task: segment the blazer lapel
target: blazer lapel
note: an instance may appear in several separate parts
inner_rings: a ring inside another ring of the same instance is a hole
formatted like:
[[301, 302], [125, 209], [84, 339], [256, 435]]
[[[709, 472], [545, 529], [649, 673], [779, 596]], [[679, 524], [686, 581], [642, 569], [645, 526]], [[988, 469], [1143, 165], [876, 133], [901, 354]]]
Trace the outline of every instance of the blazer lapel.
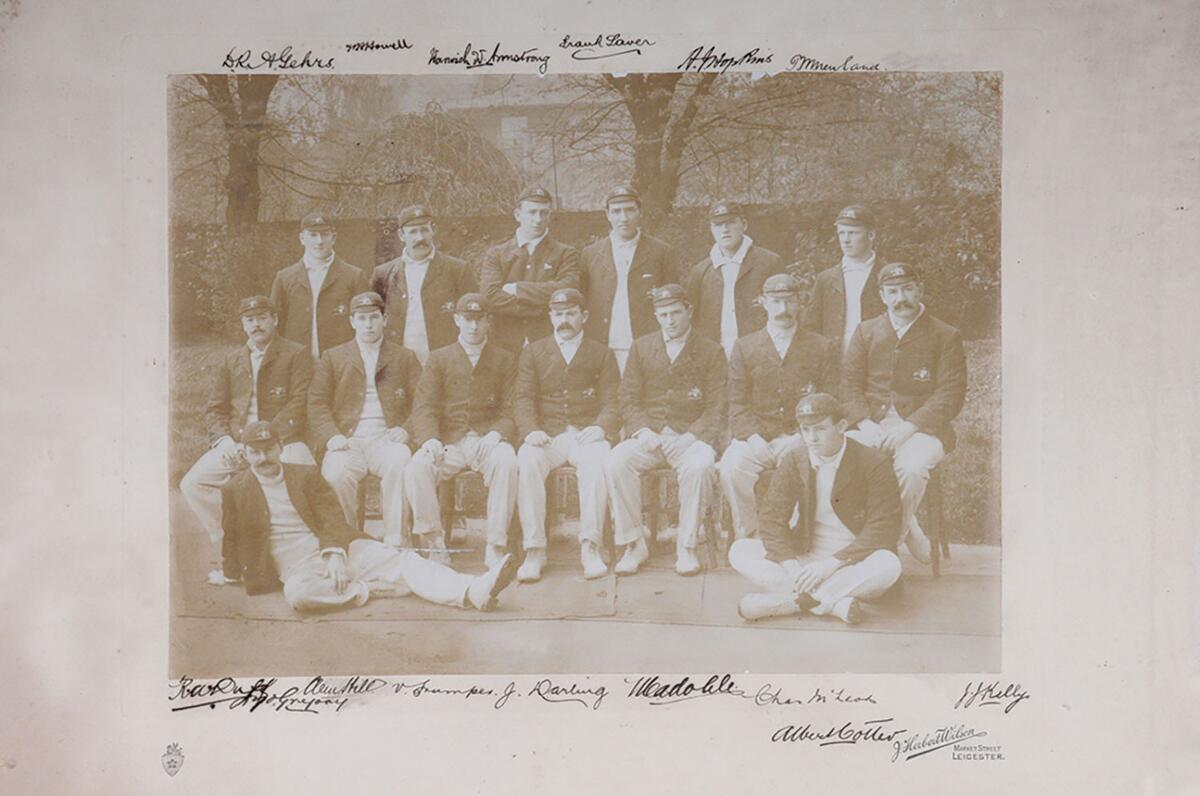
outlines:
[[439, 250], [434, 255], [430, 262], [421, 287], [421, 293], [422, 305], [427, 319], [432, 316], [429, 299], [448, 277], [442, 254]]
[[288, 464], [282, 464], [285, 483], [289, 497], [298, 513], [308, 527], [310, 531], [315, 533], [317, 524], [303, 487], [303, 479], [301, 471]]
[[752, 245], [747, 251], [744, 257], [735, 282], [735, 285], [739, 284], [754, 268], [758, 259], [755, 250], [756, 246]]

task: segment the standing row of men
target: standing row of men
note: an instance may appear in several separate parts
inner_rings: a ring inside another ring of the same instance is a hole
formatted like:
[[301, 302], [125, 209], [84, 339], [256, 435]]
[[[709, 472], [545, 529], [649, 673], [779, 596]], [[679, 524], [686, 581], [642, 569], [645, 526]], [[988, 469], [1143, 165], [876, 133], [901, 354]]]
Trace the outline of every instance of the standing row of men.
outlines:
[[818, 275], [811, 309], [801, 318], [800, 286], [777, 255], [753, 244], [740, 207], [720, 201], [708, 213], [714, 240], [710, 254], [677, 285], [678, 266], [671, 248], [639, 230], [640, 199], [634, 190], [621, 186], [605, 200], [612, 234], [579, 252], [548, 237], [551, 196], [538, 188], [518, 199], [515, 238], [487, 251], [477, 287], [469, 265], [436, 249], [433, 213], [421, 205], [404, 209], [398, 222], [404, 252], [367, 276], [335, 256], [333, 226], [319, 213], [306, 217], [300, 236], [304, 259], [278, 272], [269, 296], [247, 298], [240, 309], [249, 344], [223, 361], [207, 416], [213, 447], [184, 478], [183, 492], [214, 538], [221, 536], [221, 492], [237, 471], [235, 438], [255, 420], [270, 420], [285, 462], [314, 465], [313, 452], [349, 523], [356, 515], [358, 483], [368, 471], [380, 476], [386, 541], [397, 543], [408, 526], [435, 560], [446, 560], [435, 483], [466, 468], [480, 471], [488, 487], [487, 563], [502, 569], [512, 514], [518, 511], [526, 555], [517, 577], [536, 581], [545, 563], [545, 477], [557, 465], [574, 464], [580, 487], [581, 562], [587, 578], [608, 572], [598, 546], [609, 504], [612, 508], [619, 574], [635, 573], [648, 556], [639, 489], [641, 472], [666, 463], [679, 473], [681, 511], [675, 569], [685, 575], [700, 570], [694, 553], [701, 509], [711, 499], [717, 462], [739, 540], [754, 538], [760, 529], [754, 488], [763, 470], [782, 468], [787, 453], [801, 444], [800, 398], [842, 391], [848, 437], [890, 453], [900, 487], [902, 518], [890, 545], [903, 536], [920, 559], [929, 549], [914, 516], [930, 471], [954, 442], [949, 423], [961, 408], [967, 379], [958, 331], [926, 314], [917, 270], [902, 263], [877, 268], [873, 220], [863, 207], [847, 207], [836, 220], [843, 261]]

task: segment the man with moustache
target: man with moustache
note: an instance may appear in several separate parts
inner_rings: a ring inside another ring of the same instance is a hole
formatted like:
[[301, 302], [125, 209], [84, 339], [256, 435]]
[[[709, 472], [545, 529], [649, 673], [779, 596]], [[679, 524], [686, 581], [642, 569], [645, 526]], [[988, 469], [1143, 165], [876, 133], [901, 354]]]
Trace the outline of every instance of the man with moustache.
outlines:
[[839, 245], [843, 254], [841, 263], [824, 270], [817, 275], [813, 288], [813, 295], [804, 323], [811, 330], [840, 343], [842, 353], [848, 347], [851, 336], [859, 323], [884, 313], [884, 306], [879, 297], [877, 280], [879, 260], [875, 251], [876, 225], [873, 214], [862, 205], [851, 205], [840, 212], [835, 221]]
[[475, 274], [465, 261], [445, 254], [435, 246], [435, 221], [432, 211], [425, 205], [419, 204], [403, 208], [398, 217], [398, 236], [404, 247], [401, 255], [376, 267], [371, 278], [372, 290], [382, 296], [385, 302], [384, 312], [389, 320], [386, 331], [387, 337], [411, 350], [423, 365], [430, 351], [451, 344], [458, 335], [453, 320], [454, 305], [460, 295], [478, 290]]
[[498, 595], [511, 583], [517, 567], [514, 557], [506, 556], [482, 576], [472, 577], [425, 559], [410, 551], [401, 551], [362, 536], [344, 518], [334, 495], [314, 466], [282, 463], [280, 443], [270, 424], [261, 421], [246, 427], [242, 440], [249, 469], [240, 472], [223, 490], [223, 569], [209, 577], [215, 585], [242, 582], [249, 596], [282, 590], [289, 605], [296, 611], [317, 611], [365, 605], [370, 596], [403, 596], [414, 594], [433, 603], [489, 611], [495, 607]]
[[415, 531], [430, 548], [445, 548], [445, 535], [436, 491], [437, 483], [468, 468], [481, 474], [488, 489], [486, 563], [491, 567], [502, 559], [515, 506], [518, 472], [516, 455], [511, 444], [515, 434], [511, 403], [515, 356], [489, 339], [489, 317], [483, 295], [471, 292], [458, 299], [454, 321], [460, 332], [456, 342], [431, 352], [418, 385], [412, 420], [415, 453], [405, 472], [405, 487], [412, 507]]
[[695, 314], [695, 328], [710, 339], [719, 341], [727, 357], [732, 354], [734, 342], [740, 337], [763, 328], [767, 318], [757, 301], [766, 278], [785, 271], [783, 260], [777, 254], [759, 246], [746, 234], [747, 222], [742, 208], [734, 202], [723, 200], [714, 204], [708, 213], [714, 243], [708, 256], [692, 268], [688, 284], [688, 295]]
[[348, 341], [353, 335], [353, 330], [347, 322], [349, 301], [352, 297], [370, 289], [365, 272], [335, 256], [336, 232], [328, 215], [314, 211], [304, 217], [299, 239], [305, 251], [301, 260], [280, 270], [275, 276], [270, 292], [271, 300], [278, 312], [280, 333], [283, 337], [302, 344], [316, 360], [323, 351]]
[[676, 550], [676, 572], [684, 576], [697, 574], [701, 568], [695, 552], [701, 518], [713, 491], [712, 472], [716, 457], [715, 448], [726, 426], [726, 360], [720, 344], [692, 330], [692, 309], [681, 286], [672, 284], [654, 290], [653, 301], [660, 331], [636, 339], [618, 392], [627, 439], [618, 445], [605, 462], [614, 521], [614, 541], [625, 550], [614, 572], [632, 575], [648, 557], [648, 530], [643, 523], [640, 474], [665, 464], [677, 472], [680, 511]]
[[795, 416], [796, 403], [805, 395], [829, 392], [836, 388], [839, 353], [836, 343], [798, 326], [801, 297], [801, 284], [790, 274], [776, 274], [765, 280], [760, 302], [767, 314], [767, 327], [736, 340], [729, 368], [729, 396], [731, 440], [719, 463], [721, 486], [730, 505], [735, 535], [739, 539], [754, 535], [758, 528], [755, 486], [763, 470], [776, 467], [780, 458], [791, 446], [802, 444]]
[[538, 581], [546, 558], [546, 478], [552, 470], [567, 463], [575, 467], [579, 492], [581, 561], [586, 579], [602, 577], [608, 570], [599, 552], [607, 511], [604, 460], [621, 426], [618, 398], [619, 375], [613, 351], [582, 333], [588, 317], [581, 291], [570, 288], [552, 293], [549, 306], [553, 335], [530, 343], [520, 354], [513, 403], [518, 437], [523, 443], [518, 452], [519, 475], [517, 499], [526, 556], [517, 576], [521, 582]]
[[611, 227], [610, 234], [584, 248], [581, 254], [582, 274], [582, 292], [587, 296], [585, 335], [611, 348], [622, 373], [634, 339], [657, 330], [650, 294], [653, 289], [676, 281], [677, 262], [674, 250], [665, 243], [640, 230], [641, 200], [637, 191], [628, 186], [617, 186], [607, 196], [605, 202], [606, 214]]
[[951, 422], [963, 408], [967, 385], [967, 369], [960, 331], [930, 315], [922, 302], [923, 284], [918, 269], [906, 263], [889, 263], [879, 271], [879, 292], [887, 313], [861, 323], [853, 334], [843, 364], [843, 392], [850, 426], [858, 426], [847, 435], [866, 445], [891, 454], [902, 497], [904, 538], [912, 555], [922, 562], [929, 561], [930, 543], [915, 518], [932, 470], [956, 444]]
[[895, 552], [902, 520], [897, 483], [886, 457], [848, 438], [844, 407], [829, 394], [817, 393], [802, 398], [794, 411], [805, 443], [785, 453], [764, 500], [759, 538], [734, 541], [729, 550], [730, 565], [764, 591], [746, 595], [739, 603], [739, 615], [748, 620], [810, 612], [816, 615], [833, 615], [852, 625], [862, 620], [861, 602], [883, 595], [901, 575], [901, 564]]
[[550, 332], [547, 316], [549, 296], [558, 290], [579, 285], [579, 255], [576, 249], [549, 238], [548, 225], [552, 204], [551, 194], [541, 188], [533, 188], [520, 194], [514, 214], [518, 226], [514, 238], [492, 247], [485, 253], [480, 276], [480, 287], [490, 307], [494, 325], [493, 334], [496, 343], [515, 353], [527, 342], [547, 336]]
[[239, 310], [242, 326], [247, 338], [246, 344], [226, 353], [217, 365], [214, 387], [205, 411], [205, 420], [210, 446], [183, 478], [180, 485], [182, 495], [213, 542], [220, 538], [221, 489], [244, 464], [237, 441], [246, 425], [261, 420], [271, 422], [282, 443], [281, 455], [287, 463], [315, 464], [312, 455], [304, 443], [306, 396], [312, 374], [312, 360], [303, 346], [277, 336], [277, 314], [274, 306], [266, 296], [256, 295], [241, 300]]
[[350, 323], [356, 335], [353, 340], [324, 352], [317, 364], [308, 396], [309, 435], [315, 450], [325, 452], [320, 471], [334, 491], [350, 524], [357, 524], [358, 486], [368, 472], [379, 477], [385, 542], [397, 546], [404, 540], [405, 501], [403, 471], [410, 458], [408, 421], [421, 368], [414, 353], [383, 335], [387, 321], [382, 297], [372, 291], [353, 296], [350, 305]]

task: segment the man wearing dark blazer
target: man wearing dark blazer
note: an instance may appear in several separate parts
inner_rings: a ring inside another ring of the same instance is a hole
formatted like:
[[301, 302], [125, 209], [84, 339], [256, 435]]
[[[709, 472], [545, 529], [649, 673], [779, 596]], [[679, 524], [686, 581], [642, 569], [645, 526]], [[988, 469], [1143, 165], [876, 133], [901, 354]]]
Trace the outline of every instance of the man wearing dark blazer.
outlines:
[[478, 290], [475, 274], [466, 262], [446, 254], [435, 246], [435, 220], [432, 212], [425, 204], [405, 207], [399, 214], [398, 235], [404, 247], [401, 255], [376, 267], [371, 278], [371, 289], [383, 297], [388, 323], [385, 336], [413, 352], [423, 365], [430, 351], [449, 345], [456, 339], [458, 331], [453, 322], [455, 302], [461, 295]]
[[280, 270], [275, 277], [270, 290], [271, 300], [278, 312], [280, 333], [283, 337], [303, 345], [316, 360], [323, 351], [348, 341], [353, 335], [353, 330], [347, 322], [349, 301], [352, 297], [369, 289], [369, 279], [362, 270], [337, 257], [334, 251], [336, 232], [329, 217], [323, 213], [313, 212], [304, 217], [299, 238], [305, 252], [301, 260]]
[[386, 322], [382, 297], [371, 291], [354, 296], [350, 303], [350, 322], [356, 334], [353, 340], [325, 352], [318, 361], [308, 395], [309, 435], [314, 450], [324, 453], [321, 472], [335, 492], [349, 522], [356, 524], [359, 482], [369, 473], [379, 476], [385, 541], [396, 546], [405, 541], [405, 500], [403, 472], [411, 456], [408, 423], [421, 368], [414, 353], [384, 336]]
[[546, 479], [552, 470], [568, 463], [575, 468], [579, 496], [581, 561], [586, 579], [602, 576], [608, 571], [599, 553], [608, 505], [603, 463], [621, 428], [618, 398], [619, 376], [614, 354], [601, 343], [586, 337], [582, 331], [589, 314], [583, 308], [583, 295], [574, 288], [554, 292], [550, 301], [550, 318], [554, 334], [531, 343], [520, 353], [513, 403], [518, 438], [522, 443], [518, 451], [519, 478], [517, 498], [526, 554], [517, 579], [524, 582], [538, 581], [545, 562], [546, 536]]
[[731, 356], [735, 339], [763, 328], [767, 317], [757, 301], [764, 283], [771, 275], [784, 272], [785, 266], [779, 255], [756, 244], [746, 233], [747, 223], [742, 207], [734, 202], [720, 201], [711, 207], [709, 213], [710, 229], [715, 242], [706, 258], [692, 268], [687, 286], [687, 292], [695, 314], [695, 326], [700, 333], [720, 343], [727, 356]]
[[246, 425], [259, 420], [271, 421], [283, 444], [282, 457], [288, 463], [316, 463], [304, 442], [306, 423], [306, 398], [312, 373], [311, 357], [303, 347], [278, 336], [276, 310], [266, 296], [258, 295], [241, 300], [239, 310], [248, 343], [226, 353], [217, 364], [213, 389], [204, 415], [210, 447], [197, 461], [181, 481], [180, 488], [187, 503], [214, 542], [220, 538], [221, 488], [244, 464], [237, 441]]
[[719, 464], [721, 486], [730, 505], [735, 534], [738, 539], [754, 535], [758, 527], [755, 487], [762, 470], [776, 467], [781, 456], [790, 448], [802, 443], [795, 417], [796, 403], [805, 395], [835, 391], [840, 353], [836, 343], [798, 326], [801, 284], [790, 274], [776, 274], [765, 280], [761, 303], [768, 316], [767, 327], [736, 340], [729, 370], [730, 441]]
[[249, 466], [223, 488], [222, 521], [224, 532], [222, 570], [210, 573], [208, 580], [216, 586], [241, 582], [250, 596], [282, 590], [289, 605], [297, 611], [328, 610], [365, 604], [371, 595], [402, 596], [413, 594], [436, 604], [492, 610], [499, 594], [515, 577], [516, 564], [510, 555], [483, 575], [474, 578], [420, 557], [413, 551], [401, 551], [362, 536], [344, 518], [334, 495], [314, 466], [281, 464], [279, 441], [269, 423], [260, 422], [247, 426], [242, 441]]
[[[833, 615], [852, 625], [862, 619], [861, 603], [883, 594], [900, 578], [901, 564], [895, 552], [901, 525], [900, 495], [894, 474], [886, 456], [847, 438], [845, 409], [833, 396], [819, 392], [801, 399], [795, 411], [806, 444], [786, 452], [771, 482], [760, 516], [760, 538], [736, 540], [729, 550], [730, 565], [764, 591], [743, 596], [738, 611], [746, 619], [798, 614], [806, 610], [818, 615]], [[798, 514], [799, 522], [791, 528], [791, 518]]]
[[577, 250], [550, 238], [547, 232], [552, 203], [551, 195], [542, 188], [535, 188], [520, 194], [514, 214], [518, 226], [514, 238], [492, 247], [485, 253], [480, 276], [480, 288], [488, 303], [493, 320], [492, 336], [495, 342], [516, 354], [526, 342], [542, 338], [551, 333], [547, 317], [549, 296], [557, 290], [579, 286], [579, 254]]
[[967, 371], [961, 332], [930, 315], [922, 302], [923, 286], [918, 269], [906, 263], [889, 263], [879, 271], [880, 296], [888, 312], [860, 324], [854, 333], [843, 361], [843, 390], [849, 422], [858, 427], [847, 433], [861, 443], [890, 453], [899, 483], [904, 514], [904, 539], [912, 555], [924, 562], [929, 560], [930, 544], [915, 518], [932, 470], [955, 445], [955, 436], [950, 423], [963, 408], [967, 386]]
[[468, 293], [458, 299], [454, 321], [460, 332], [457, 341], [430, 354], [418, 385], [412, 420], [415, 453], [405, 472], [405, 484], [413, 512], [415, 532], [423, 536], [428, 546], [444, 547], [444, 530], [437, 495], [437, 483], [468, 469], [481, 473], [488, 490], [485, 561], [491, 566], [502, 558], [515, 506], [518, 473], [516, 455], [512, 445], [516, 432], [512, 414], [511, 397], [516, 368], [514, 354], [488, 338], [489, 319], [485, 299], [480, 293]]
[[840, 263], [822, 271], [817, 275], [813, 287], [812, 299], [805, 317], [805, 324], [812, 331], [839, 342], [839, 351], [844, 352], [858, 323], [883, 314], [885, 307], [879, 295], [877, 279], [879, 268], [883, 263], [875, 253], [876, 224], [873, 214], [860, 204], [843, 208], [835, 221], [839, 245], [843, 255]]
[[633, 574], [648, 557], [648, 532], [642, 520], [640, 473], [667, 464], [677, 472], [680, 510], [676, 550], [676, 571], [682, 575], [695, 575], [701, 568], [695, 553], [700, 521], [713, 493], [713, 469], [720, 438], [725, 431], [727, 406], [725, 357], [720, 345], [691, 328], [692, 309], [681, 285], [667, 285], [655, 291], [653, 301], [661, 331], [637, 339], [631, 352], [619, 393], [627, 440], [617, 445], [605, 463], [614, 520], [614, 541], [626, 549], [614, 570], [619, 574]]
[[678, 281], [675, 251], [665, 243], [640, 230], [641, 200], [637, 191], [628, 186], [620, 186], [610, 191], [605, 201], [606, 214], [611, 227], [610, 234], [584, 248], [581, 254], [581, 289], [587, 300], [585, 335], [613, 350], [619, 369], [622, 373], [634, 339], [658, 330], [650, 295], [652, 289]]

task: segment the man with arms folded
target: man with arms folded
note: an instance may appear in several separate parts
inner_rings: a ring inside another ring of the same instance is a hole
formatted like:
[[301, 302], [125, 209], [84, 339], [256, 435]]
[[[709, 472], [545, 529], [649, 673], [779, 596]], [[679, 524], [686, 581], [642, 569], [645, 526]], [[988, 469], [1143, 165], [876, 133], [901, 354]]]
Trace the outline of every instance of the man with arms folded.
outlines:
[[697, 330], [711, 339], [719, 341], [727, 357], [731, 355], [736, 339], [763, 328], [767, 317], [757, 301], [764, 283], [770, 275], [785, 272], [784, 263], [776, 253], [759, 246], [746, 234], [747, 222], [741, 206], [731, 201], [719, 201], [709, 211], [710, 228], [714, 243], [708, 256], [692, 269], [687, 286], [689, 299], [693, 305]]
[[614, 353], [619, 369], [623, 372], [633, 340], [657, 329], [650, 293], [652, 289], [676, 281], [676, 260], [674, 251], [665, 243], [640, 230], [641, 204], [639, 193], [629, 186], [619, 186], [609, 193], [605, 201], [606, 214], [611, 227], [610, 234], [584, 248], [581, 254], [582, 274], [582, 291], [587, 297], [587, 320], [584, 331], [588, 337], [608, 346]]
[[[795, 411], [806, 446], [793, 447], [785, 454], [773, 478], [760, 513], [760, 539], [739, 539], [729, 548], [730, 565], [764, 591], [745, 595], [739, 603], [739, 615], [748, 620], [799, 614], [806, 610], [818, 615], [833, 615], [852, 625], [862, 619], [861, 601], [868, 601], [885, 593], [901, 575], [901, 564], [895, 552], [901, 521], [900, 499], [895, 476], [885, 456], [848, 438], [843, 406], [829, 394], [819, 393], [802, 398]], [[800, 517], [796, 527], [789, 527], [792, 516]]]
[[955, 435], [950, 423], [963, 408], [968, 378], [961, 332], [928, 314], [923, 303], [923, 284], [917, 268], [905, 263], [890, 263], [879, 272], [880, 295], [888, 311], [859, 325], [852, 338], [843, 363], [843, 391], [849, 423], [858, 428], [847, 433], [863, 444], [880, 449], [891, 455], [900, 487], [903, 510], [903, 538], [911, 553], [921, 562], [929, 561], [930, 543], [915, 518], [932, 470], [955, 445]]
[[599, 552], [607, 509], [604, 461], [620, 429], [618, 390], [620, 378], [613, 353], [602, 344], [581, 334], [589, 314], [583, 308], [583, 295], [573, 287], [553, 293], [549, 304], [553, 335], [530, 343], [520, 354], [513, 402], [518, 438], [524, 441], [518, 452], [519, 475], [518, 506], [527, 557], [518, 572], [518, 581], [538, 581], [545, 562], [546, 543], [546, 479], [551, 470], [568, 463], [575, 467], [579, 492], [581, 561], [586, 579], [603, 576], [608, 570]]
[[514, 557], [506, 556], [482, 576], [472, 577], [422, 558], [412, 551], [399, 551], [361, 535], [346, 521], [331, 490], [313, 465], [281, 464], [279, 441], [270, 425], [260, 421], [246, 428], [242, 443], [250, 466], [223, 488], [223, 570], [209, 577], [214, 584], [243, 582], [248, 595], [273, 592], [282, 587], [286, 601], [297, 611], [326, 610], [365, 604], [373, 592], [383, 596], [416, 595], [431, 602], [488, 611], [495, 607], [497, 596], [512, 581], [517, 567]]
[[214, 543], [220, 538], [221, 489], [244, 464], [237, 442], [245, 426], [259, 420], [272, 422], [283, 445], [281, 456], [285, 462], [315, 464], [312, 455], [304, 443], [306, 396], [312, 374], [312, 360], [303, 346], [277, 336], [277, 312], [267, 296], [257, 295], [242, 300], [239, 308], [242, 326], [247, 338], [247, 344], [226, 353], [217, 366], [215, 384], [204, 416], [211, 446], [182, 479], [180, 486], [182, 495]]
[[350, 321], [355, 338], [324, 353], [317, 364], [308, 397], [310, 436], [315, 450], [324, 451], [321, 472], [335, 492], [350, 525], [357, 523], [358, 487], [363, 477], [369, 473], [379, 476], [385, 541], [393, 546], [403, 543], [406, 507], [403, 472], [412, 455], [407, 444], [411, 432], [404, 426], [408, 421], [421, 368], [414, 353], [383, 336], [387, 318], [383, 313], [383, 299], [373, 291], [354, 296], [350, 304]]
[[726, 360], [719, 344], [691, 328], [692, 309], [680, 285], [666, 285], [654, 291], [653, 301], [660, 331], [639, 338], [633, 345], [619, 393], [626, 438], [607, 459], [606, 470], [614, 520], [614, 539], [626, 549], [614, 570], [619, 574], [633, 574], [648, 557], [648, 529], [643, 525], [640, 474], [666, 464], [677, 472], [680, 511], [676, 550], [676, 572], [692, 576], [701, 570], [694, 551], [705, 506], [712, 499], [715, 450], [726, 423]]
[[878, 292], [878, 272], [882, 262], [875, 253], [876, 223], [870, 211], [861, 205], [853, 205], [842, 209], [835, 222], [839, 246], [844, 254], [840, 263], [822, 271], [817, 275], [813, 289], [813, 299], [806, 314], [805, 325], [811, 330], [839, 343], [839, 352], [844, 352], [858, 324], [882, 314], [885, 309]]
[[336, 256], [334, 250], [336, 235], [331, 219], [323, 213], [315, 212], [305, 216], [299, 238], [305, 251], [301, 260], [280, 270], [275, 277], [270, 290], [271, 301], [277, 309], [281, 336], [305, 346], [315, 361], [323, 351], [348, 341], [353, 335], [353, 331], [346, 322], [349, 302], [352, 297], [369, 289], [367, 274]]
[[485, 253], [480, 276], [480, 288], [488, 301], [493, 318], [495, 342], [516, 353], [525, 343], [550, 335], [547, 317], [549, 296], [557, 290], [579, 286], [579, 254], [577, 250], [550, 238], [547, 234], [552, 202], [550, 194], [542, 188], [534, 188], [523, 193], [518, 199], [514, 217], [519, 225], [513, 239], [492, 247]]
[[405, 207], [399, 214], [398, 236], [404, 247], [400, 256], [376, 267], [372, 276], [371, 289], [384, 298], [384, 310], [389, 320], [386, 335], [414, 353], [423, 365], [430, 351], [453, 343], [459, 333], [453, 322], [455, 302], [462, 294], [478, 291], [475, 275], [465, 261], [445, 254], [435, 246], [435, 224], [432, 212], [425, 204]]
[[762, 471], [777, 466], [780, 456], [791, 446], [802, 443], [795, 418], [795, 407], [801, 396], [834, 390], [840, 352], [835, 342], [798, 327], [800, 284], [790, 274], [776, 274], [765, 280], [761, 302], [768, 316], [767, 327], [737, 340], [730, 363], [728, 388], [732, 440], [720, 460], [721, 485], [730, 505], [737, 539], [754, 535], [758, 527], [755, 486]]
[[481, 474], [488, 489], [486, 563], [490, 568], [502, 559], [515, 506], [518, 472], [516, 455], [509, 441], [515, 436], [515, 425], [511, 415], [511, 395], [515, 369], [514, 355], [489, 339], [489, 319], [483, 295], [471, 292], [458, 299], [454, 320], [460, 332], [457, 341], [431, 353], [418, 385], [412, 423], [416, 451], [405, 473], [405, 483], [414, 516], [414, 532], [420, 535], [426, 547], [437, 549], [446, 547], [436, 489], [437, 483], [469, 468]]

